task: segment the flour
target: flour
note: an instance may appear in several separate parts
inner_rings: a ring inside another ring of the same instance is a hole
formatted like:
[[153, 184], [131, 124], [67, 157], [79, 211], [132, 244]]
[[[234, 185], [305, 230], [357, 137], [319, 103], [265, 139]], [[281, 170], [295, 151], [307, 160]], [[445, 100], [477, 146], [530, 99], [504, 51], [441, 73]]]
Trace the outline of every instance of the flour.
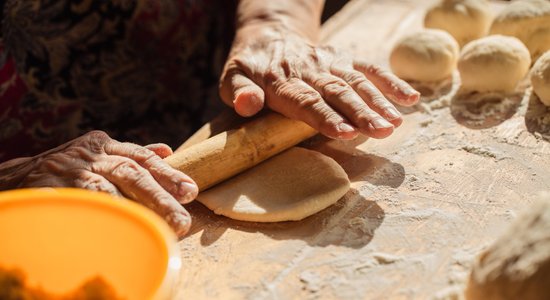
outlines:
[[496, 160], [500, 160], [504, 158], [499, 154], [498, 155], [494, 152], [495, 151], [490, 149], [473, 146], [463, 146], [461, 149], [469, 153], [486, 157], [492, 158]]

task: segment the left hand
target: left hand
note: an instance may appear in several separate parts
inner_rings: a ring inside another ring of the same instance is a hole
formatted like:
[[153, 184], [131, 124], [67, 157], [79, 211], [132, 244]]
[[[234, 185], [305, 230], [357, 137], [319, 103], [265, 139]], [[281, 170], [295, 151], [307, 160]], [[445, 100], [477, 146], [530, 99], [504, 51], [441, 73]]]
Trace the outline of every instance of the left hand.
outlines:
[[317, 47], [299, 35], [279, 25], [252, 24], [238, 30], [220, 82], [220, 95], [227, 104], [234, 107], [237, 113], [243, 116], [252, 116], [266, 106], [290, 118], [301, 120], [330, 138], [345, 139], [353, 139], [360, 133], [375, 138], [383, 138], [389, 136], [402, 122], [401, 115], [389, 100], [405, 106], [414, 105], [421, 95], [406, 83], [389, 72], [367, 63], [354, 59], [349, 55], [330, 47]]

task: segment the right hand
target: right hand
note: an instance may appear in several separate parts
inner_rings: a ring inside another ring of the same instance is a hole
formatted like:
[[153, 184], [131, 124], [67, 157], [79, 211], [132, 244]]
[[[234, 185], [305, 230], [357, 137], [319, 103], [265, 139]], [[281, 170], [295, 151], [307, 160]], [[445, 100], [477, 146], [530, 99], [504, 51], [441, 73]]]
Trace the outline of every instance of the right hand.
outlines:
[[30, 187], [73, 187], [105, 192], [115, 196], [123, 196], [134, 200], [151, 209], [166, 220], [180, 238], [190, 229], [191, 219], [189, 214], [181, 205], [191, 201], [198, 195], [198, 187], [190, 177], [171, 167], [162, 159], [173, 153], [170, 147], [163, 144], [156, 144], [143, 147], [129, 143], [122, 143], [112, 139], [105, 133], [99, 131], [93, 131], [56, 148], [33, 157], [15, 159], [0, 164], [0, 190]]
[[245, 117], [254, 115], [266, 106], [290, 118], [303, 121], [327, 137], [339, 139], [353, 139], [360, 133], [373, 138], [386, 138], [402, 123], [402, 116], [390, 101], [405, 106], [412, 106], [418, 102], [420, 94], [407, 83], [391, 73], [367, 62], [357, 59], [341, 50], [330, 47], [316, 45], [300, 34], [289, 29], [286, 26], [271, 22], [256, 22], [248, 26], [241, 26], [238, 30], [220, 81], [220, 95], [226, 104], [233, 106], [236, 112]]

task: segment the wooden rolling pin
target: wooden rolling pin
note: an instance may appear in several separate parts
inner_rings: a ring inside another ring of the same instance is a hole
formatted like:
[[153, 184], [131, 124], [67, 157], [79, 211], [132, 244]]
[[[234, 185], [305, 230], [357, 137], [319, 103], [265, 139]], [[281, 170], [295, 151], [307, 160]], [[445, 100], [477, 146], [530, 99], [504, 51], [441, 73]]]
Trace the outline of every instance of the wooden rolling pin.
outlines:
[[250, 168], [271, 157], [311, 137], [317, 133], [313, 128], [300, 121], [292, 120], [275, 113], [271, 113], [243, 125], [238, 129], [223, 132], [190, 147], [175, 153], [164, 159], [169, 165], [185, 173], [195, 180], [200, 192], [204, 190]]

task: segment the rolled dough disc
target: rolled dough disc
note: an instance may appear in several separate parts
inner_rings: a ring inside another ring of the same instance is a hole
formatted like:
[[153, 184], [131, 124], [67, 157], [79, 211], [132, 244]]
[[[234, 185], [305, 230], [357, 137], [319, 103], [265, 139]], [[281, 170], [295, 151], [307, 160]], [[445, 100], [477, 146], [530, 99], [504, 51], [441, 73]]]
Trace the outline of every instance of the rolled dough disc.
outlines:
[[320, 153], [302, 148], [294, 147], [229, 180], [199, 194], [197, 200], [216, 213], [237, 220], [257, 222], [272, 222], [300, 220], [318, 212], [338, 201], [349, 189], [350, 183], [346, 173], [339, 164], [332, 159]]

